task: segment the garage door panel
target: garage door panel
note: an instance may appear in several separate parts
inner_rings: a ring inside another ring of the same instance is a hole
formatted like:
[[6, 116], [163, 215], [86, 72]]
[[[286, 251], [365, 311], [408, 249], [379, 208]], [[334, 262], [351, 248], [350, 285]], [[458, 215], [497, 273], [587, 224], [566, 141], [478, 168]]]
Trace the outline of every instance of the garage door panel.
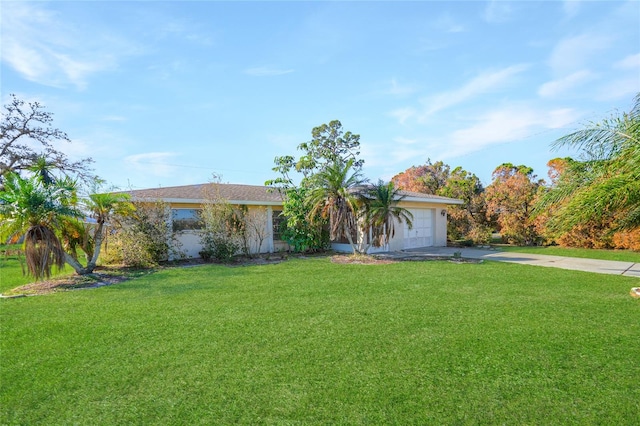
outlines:
[[404, 249], [413, 248], [424, 247], [433, 245], [433, 209], [408, 209], [413, 214], [413, 218], [412, 222], [413, 226], [410, 230], [406, 222], [404, 225]]

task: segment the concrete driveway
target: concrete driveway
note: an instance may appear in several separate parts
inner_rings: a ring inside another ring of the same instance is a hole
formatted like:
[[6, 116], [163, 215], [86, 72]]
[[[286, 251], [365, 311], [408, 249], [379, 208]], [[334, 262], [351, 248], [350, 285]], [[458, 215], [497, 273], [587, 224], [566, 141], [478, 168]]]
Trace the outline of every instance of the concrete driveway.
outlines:
[[598, 273], [640, 277], [640, 263], [577, 258], [558, 256], [508, 252], [489, 249], [443, 247], [430, 247], [424, 248], [407, 250], [397, 253], [408, 257], [453, 257], [456, 252], [460, 252], [462, 258], [478, 259], [517, 263], [537, 266], [552, 267]]

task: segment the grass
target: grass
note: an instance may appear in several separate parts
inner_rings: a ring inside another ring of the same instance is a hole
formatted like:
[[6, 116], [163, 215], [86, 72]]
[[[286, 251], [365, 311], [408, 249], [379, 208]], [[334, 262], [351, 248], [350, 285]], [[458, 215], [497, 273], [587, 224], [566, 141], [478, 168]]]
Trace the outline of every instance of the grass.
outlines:
[[[19, 286], [32, 282], [34, 278], [24, 275], [23, 271], [27, 269], [24, 260], [24, 255], [17, 255], [16, 250], [22, 249], [22, 245], [18, 244], [12, 245], [0, 245], [0, 294]], [[69, 266], [65, 266], [62, 270], [58, 271], [55, 267], [52, 271], [53, 276], [59, 276], [71, 274], [73, 270]], [[11, 255], [5, 256], [5, 250], [10, 250]]]
[[524, 253], [549, 255], [606, 260], [620, 261], [624, 261], [640, 263], [640, 252], [636, 252], [629, 250], [607, 250], [570, 248], [555, 246], [542, 247], [542, 246], [529, 247], [499, 245], [498, 248], [504, 251]]
[[294, 259], [281, 264], [231, 268], [217, 265], [165, 270], [113, 286], [0, 301], [1, 349], [0, 424], [10, 424], [431, 424], [637, 424], [640, 400], [638, 352], [640, 304], [627, 294], [638, 279], [502, 263], [460, 264], [445, 262], [411, 262], [383, 265], [332, 264], [327, 258]]

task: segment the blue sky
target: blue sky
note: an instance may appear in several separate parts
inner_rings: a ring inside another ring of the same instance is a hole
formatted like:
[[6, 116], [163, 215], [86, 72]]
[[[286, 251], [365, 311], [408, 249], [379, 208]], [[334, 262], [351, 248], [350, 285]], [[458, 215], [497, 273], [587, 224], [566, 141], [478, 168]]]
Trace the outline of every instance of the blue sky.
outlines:
[[298, 155], [297, 144], [310, 140], [312, 128], [338, 118], [345, 129], [360, 134], [365, 177], [382, 180], [429, 159], [465, 168], [489, 185], [492, 171], [503, 162], [528, 165], [544, 178], [548, 159], [577, 153], [550, 150], [552, 141], [584, 124], [630, 108], [634, 95], [640, 91], [640, 1], [597, 1], [299, 2], [135, 2], [1, 1], [1, 98], [5, 105], [11, 92], [28, 101], [38, 100], [55, 114], [55, 125], [68, 133], [73, 142], [59, 147], [72, 158], [94, 157], [96, 174], [122, 189], [203, 183], [211, 180], [212, 173], [220, 174], [224, 182], [258, 184], [277, 176], [271, 171], [275, 155]]

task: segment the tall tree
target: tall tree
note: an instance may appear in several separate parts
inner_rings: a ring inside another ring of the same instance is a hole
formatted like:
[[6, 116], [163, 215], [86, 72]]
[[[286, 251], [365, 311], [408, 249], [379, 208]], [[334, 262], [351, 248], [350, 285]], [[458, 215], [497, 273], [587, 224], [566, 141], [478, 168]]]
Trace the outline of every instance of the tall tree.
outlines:
[[65, 154], [54, 147], [54, 142], [70, 142], [69, 135], [53, 126], [53, 114], [46, 111], [42, 105], [37, 102], [26, 103], [12, 94], [10, 102], [2, 108], [0, 126], [0, 188], [9, 173], [13, 172], [20, 173], [34, 167], [44, 170], [56, 169], [68, 176], [76, 176], [82, 178], [92, 178], [90, 165], [93, 161], [90, 157], [76, 161], [70, 160]]
[[307, 199], [307, 203], [309, 207], [309, 217], [312, 221], [317, 217], [328, 219], [330, 236], [330, 240], [337, 240], [345, 237], [355, 253], [360, 251], [356, 241], [352, 237], [357, 233], [358, 199], [357, 190], [367, 182], [361, 175], [359, 170], [353, 170], [353, 158], [345, 162], [337, 161], [329, 165], [321, 171], [313, 176], [313, 183]]
[[375, 247], [388, 247], [390, 239], [394, 237], [395, 233], [395, 222], [402, 223], [404, 220], [411, 229], [412, 225], [413, 216], [410, 211], [398, 205], [406, 196], [402, 194], [400, 190], [396, 188], [393, 182], [386, 183], [380, 179], [376, 184], [365, 187], [361, 192], [362, 211], [361, 215], [364, 231], [371, 231], [372, 245]]
[[441, 161], [433, 163], [428, 158], [426, 164], [418, 166], [413, 166], [406, 170], [394, 176], [392, 180], [396, 186], [400, 189], [413, 192], [417, 192], [429, 194], [439, 194], [440, 190], [445, 186], [450, 174], [450, 166]]
[[[276, 157], [273, 171], [279, 174], [277, 178], [266, 181], [264, 184], [280, 191], [284, 199], [283, 214], [287, 219], [283, 236], [294, 249], [303, 251], [324, 249], [328, 243], [326, 234], [323, 230], [329, 219], [329, 215], [322, 215], [320, 210], [316, 210], [314, 215], [308, 211], [309, 205], [307, 201], [313, 192], [317, 192], [321, 180], [316, 177], [330, 169], [334, 169], [339, 165], [350, 163], [350, 167], [356, 173], [360, 172], [364, 160], [359, 158], [360, 150], [360, 136], [349, 131], [344, 132], [341, 122], [336, 119], [327, 124], [323, 124], [312, 129], [312, 137], [310, 141], [299, 144], [297, 149], [303, 153], [298, 159], [290, 155]], [[302, 175], [300, 182], [296, 183], [295, 173]]]
[[532, 169], [524, 165], [516, 166], [510, 163], [504, 163], [496, 168], [492, 175], [492, 183], [486, 188], [487, 214], [496, 217], [503, 238], [511, 243], [530, 245], [535, 244], [538, 238], [534, 222], [531, 216], [538, 192], [544, 181], [538, 180]]
[[358, 158], [360, 153], [360, 136], [349, 131], [344, 132], [340, 120], [333, 120], [327, 124], [323, 124], [312, 129], [312, 137], [311, 141], [299, 144], [298, 149], [304, 152], [296, 164], [297, 171], [301, 172], [307, 176], [315, 172], [320, 171], [332, 165], [338, 161], [345, 163], [352, 159], [353, 169], [360, 169], [365, 161]]
[[471, 240], [475, 243], [489, 243], [491, 235], [491, 223], [487, 218], [487, 209], [485, 197], [485, 190], [480, 180], [476, 175], [469, 172], [460, 167], [457, 167], [451, 171], [444, 187], [438, 191], [438, 195], [464, 200], [463, 204], [450, 206], [448, 210], [448, 219], [447, 223], [449, 236], [453, 239], [459, 239], [466, 238]]

